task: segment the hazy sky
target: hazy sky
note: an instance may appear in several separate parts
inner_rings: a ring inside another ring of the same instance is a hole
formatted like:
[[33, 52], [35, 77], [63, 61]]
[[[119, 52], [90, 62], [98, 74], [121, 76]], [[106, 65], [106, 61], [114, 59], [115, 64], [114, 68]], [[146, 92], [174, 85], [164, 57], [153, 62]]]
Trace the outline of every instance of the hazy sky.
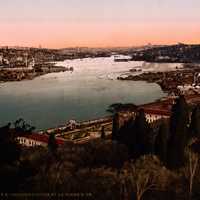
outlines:
[[181, 42], [190, 43], [200, 43], [200, 0], [0, 0], [0, 45], [11, 45], [34, 46], [39, 46], [56, 48], [72, 46], [125, 46], [142, 45], [147, 43], [160, 44], [164, 44]]

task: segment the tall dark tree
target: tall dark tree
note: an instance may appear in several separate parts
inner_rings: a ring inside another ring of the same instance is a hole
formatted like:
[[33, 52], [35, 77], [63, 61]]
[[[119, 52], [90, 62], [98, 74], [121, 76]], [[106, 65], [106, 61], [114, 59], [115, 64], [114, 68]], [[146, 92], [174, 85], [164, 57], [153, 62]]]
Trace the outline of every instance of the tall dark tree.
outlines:
[[170, 120], [170, 134], [168, 146], [168, 166], [172, 168], [176, 168], [181, 167], [184, 163], [184, 155], [185, 147], [188, 141], [188, 136], [189, 116], [189, 111], [187, 103], [184, 97], [185, 96], [180, 96], [176, 101], [172, 108], [172, 114]]
[[15, 131], [23, 133], [32, 133], [32, 131], [36, 130], [34, 129], [36, 128], [30, 125], [31, 124], [26, 123], [24, 119], [21, 118], [17, 120], [14, 122], [14, 125]]
[[169, 134], [169, 127], [167, 122], [166, 121], [162, 121], [161, 126], [160, 124], [158, 135], [156, 136], [155, 143], [155, 153], [160, 159], [163, 163], [166, 163], [167, 161], [167, 150]]
[[148, 149], [150, 141], [149, 140], [149, 135], [151, 131], [150, 127], [146, 119], [145, 114], [143, 109], [140, 109], [136, 117], [134, 125], [134, 130], [136, 133], [136, 147], [135, 151], [137, 156], [142, 155], [148, 153], [149, 153], [149, 149]]
[[120, 120], [119, 117], [119, 113], [115, 113], [115, 115], [113, 117], [112, 134], [112, 140], [117, 140], [117, 136], [120, 128], [119, 121]]
[[126, 122], [124, 124], [118, 131], [117, 133], [116, 140], [123, 144], [124, 144], [128, 147], [129, 151], [131, 157], [138, 157], [141, 155], [147, 154], [152, 152], [152, 145], [153, 147], [152, 138], [152, 131], [146, 119], [145, 114], [143, 109], [142, 109], [138, 111], [138, 112], [135, 119], [131, 118]]
[[118, 133], [117, 139], [118, 141], [119, 142], [126, 145], [128, 148], [130, 154], [133, 155], [135, 149], [136, 139], [134, 128], [134, 122], [133, 118], [131, 118], [126, 122], [125, 122], [123, 126], [120, 129]]
[[0, 192], [16, 192], [18, 188], [19, 184], [18, 167], [20, 163], [20, 159], [21, 149], [20, 145], [18, 144], [17, 137], [15, 133], [12, 129], [10, 129], [11, 124], [7, 124], [9, 125], [0, 128]]
[[49, 137], [48, 146], [49, 151], [54, 154], [56, 153], [58, 146], [55, 136], [54, 132], [53, 134], [52, 132]]
[[101, 133], [101, 139], [105, 139], [105, 128], [106, 127], [102, 126]]
[[1, 128], [0, 129], [0, 162], [3, 164], [10, 164], [14, 163], [19, 160], [21, 149], [18, 143], [15, 132], [13, 132], [10, 128], [11, 124], [8, 124], [8, 125]]
[[194, 109], [191, 116], [190, 132], [190, 134], [193, 136], [191, 137], [195, 137], [200, 138], [200, 105], [197, 105]]

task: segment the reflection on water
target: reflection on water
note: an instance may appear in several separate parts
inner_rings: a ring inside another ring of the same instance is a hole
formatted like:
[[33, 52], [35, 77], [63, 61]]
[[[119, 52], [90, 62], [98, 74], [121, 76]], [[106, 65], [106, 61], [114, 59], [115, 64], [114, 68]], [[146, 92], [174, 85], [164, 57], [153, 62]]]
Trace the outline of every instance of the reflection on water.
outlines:
[[120, 81], [116, 80], [117, 76], [128, 71], [129, 69], [142, 64], [139, 62], [115, 63], [114, 64], [112, 56], [111, 58], [91, 58], [61, 62], [57, 64], [69, 67], [74, 67], [74, 72], [55, 73], [42, 76], [30, 81], [14, 82], [5, 83], [1, 84], [0, 93], [0, 125], [3, 125], [8, 122], [13, 121], [21, 117], [39, 129], [54, 127], [61, 124], [64, 124], [67, 120], [72, 119], [83, 120], [96, 118], [107, 115], [106, 110], [110, 104], [118, 102], [141, 104], [153, 101], [165, 95], [161, 90], [159, 86], [155, 84], [151, 84], [143, 82]]

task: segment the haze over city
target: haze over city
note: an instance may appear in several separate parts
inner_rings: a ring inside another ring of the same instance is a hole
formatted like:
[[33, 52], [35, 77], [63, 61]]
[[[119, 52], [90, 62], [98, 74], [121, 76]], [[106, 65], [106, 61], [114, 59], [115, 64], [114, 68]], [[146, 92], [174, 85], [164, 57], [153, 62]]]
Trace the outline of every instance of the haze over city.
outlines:
[[100, 0], [47, 0], [9, 0], [0, 2], [1, 14], [0, 13], [1, 36], [1, 41], [0, 46], [6, 45], [11, 46], [37, 46], [42, 45], [42, 47], [51, 48], [61, 48], [75, 46], [102, 47], [121, 46], [133, 46], [144, 45], [148, 43], [157, 44], [171, 44], [179, 42], [186, 43], [191, 43], [195, 44], [200, 42], [199, 36], [200, 34], [200, 15], [199, 10], [200, 4], [199, 0], [166, 0], [162, 1], [158, 0], [142, 0], [138, 1], [128, 0]]

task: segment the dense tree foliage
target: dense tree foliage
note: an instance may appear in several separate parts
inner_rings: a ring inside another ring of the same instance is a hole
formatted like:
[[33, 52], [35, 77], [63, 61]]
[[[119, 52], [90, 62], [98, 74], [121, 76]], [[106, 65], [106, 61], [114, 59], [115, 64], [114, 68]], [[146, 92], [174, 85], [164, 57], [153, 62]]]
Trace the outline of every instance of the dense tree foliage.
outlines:
[[198, 104], [193, 110], [191, 117], [190, 132], [193, 137], [196, 137], [200, 139], [200, 107]]
[[106, 135], [105, 134], [105, 128], [106, 127], [102, 126], [101, 131], [101, 139], [105, 139]]
[[[165, 119], [161, 123], [157, 123], [155, 127], [150, 125], [147, 121], [143, 110], [138, 111], [135, 118], [131, 118], [127, 121], [120, 127], [119, 124], [119, 115], [115, 114], [113, 121], [114, 122], [113, 126], [115, 134], [115, 140], [127, 146], [129, 150], [130, 156], [133, 158], [137, 158], [142, 155], [155, 153], [166, 166], [170, 168], [179, 168], [183, 166], [185, 161], [185, 149], [192, 137], [198, 139], [200, 128], [199, 122], [200, 118], [200, 111], [199, 106], [195, 107], [191, 115], [189, 111], [189, 107], [185, 100], [184, 96], [180, 96], [172, 107], [172, 113], [169, 121]], [[118, 132], [115, 127], [118, 125]]]
[[110, 105], [108, 109], [106, 110], [109, 112], [113, 114], [114, 114], [118, 112], [127, 111], [135, 111], [137, 108], [137, 106], [133, 104], [128, 104], [117, 103]]
[[35, 130], [35, 127], [30, 125], [31, 124], [29, 124], [23, 119], [21, 118], [19, 119], [14, 122], [14, 126], [15, 130], [16, 131], [20, 133], [20, 132], [23, 133], [33, 133], [31, 132]]
[[[128, 147], [129, 151], [131, 157], [135, 157], [136, 158], [140, 156], [141, 155], [147, 154], [152, 152], [152, 148], [151, 143], [152, 145], [152, 140], [151, 135], [152, 137], [152, 131], [146, 119], [145, 115], [144, 110], [141, 109], [137, 114], [135, 118], [136, 119], [131, 118], [120, 127], [118, 132], [114, 134], [116, 134], [116, 140], [121, 143], [126, 145]], [[116, 122], [115, 122], [116, 124], [118, 123]]]
[[16, 138], [16, 136], [13, 131], [12, 132], [10, 128], [11, 124], [7, 124], [9, 125], [0, 128], [0, 188], [2, 192], [13, 192], [17, 190], [16, 184], [17, 185], [18, 183], [18, 168], [21, 150]]
[[160, 126], [159, 129], [159, 131], [156, 137], [155, 144], [155, 153], [160, 159], [163, 163], [167, 164], [167, 155], [168, 147], [169, 131], [169, 127], [167, 122], [165, 121], [163, 121]]
[[136, 117], [134, 125], [134, 130], [136, 133], [136, 155], [142, 155], [150, 153], [150, 147], [149, 149], [150, 144], [150, 140], [149, 135], [151, 134], [151, 130], [149, 125], [146, 119], [145, 115], [144, 110], [140, 110], [137, 116]]
[[120, 127], [119, 126], [119, 114], [117, 113], [116, 112], [113, 118], [113, 122], [112, 133], [112, 140], [116, 140], [117, 138], [118, 132]]
[[19, 162], [20, 152], [20, 147], [19, 147], [15, 133], [15, 132], [10, 129], [11, 124], [8, 124], [7, 126], [0, 128], [0, 163], [3, 164], [12, 164], [17, 162], [18, 160]]
[[180, 96], [176, 101], [172, 108], [172, 113], [170, 121], [170, 135], [168, 145], [169, 146], [168, 151], [168, 166], [174, 168], [176, 168], [182, 166], [184, 162], [184, 153], [189, 137], [188, 129], [189, 123], [189, 109], [184, 97], [185, 96]]
[[57, 142], [55, 138], [55, 134], [53, 133], [51, 133], [49, 137], [48, 144], [48, 148], [51, 153], [55, 154], [57, 150], [58, 146]]

